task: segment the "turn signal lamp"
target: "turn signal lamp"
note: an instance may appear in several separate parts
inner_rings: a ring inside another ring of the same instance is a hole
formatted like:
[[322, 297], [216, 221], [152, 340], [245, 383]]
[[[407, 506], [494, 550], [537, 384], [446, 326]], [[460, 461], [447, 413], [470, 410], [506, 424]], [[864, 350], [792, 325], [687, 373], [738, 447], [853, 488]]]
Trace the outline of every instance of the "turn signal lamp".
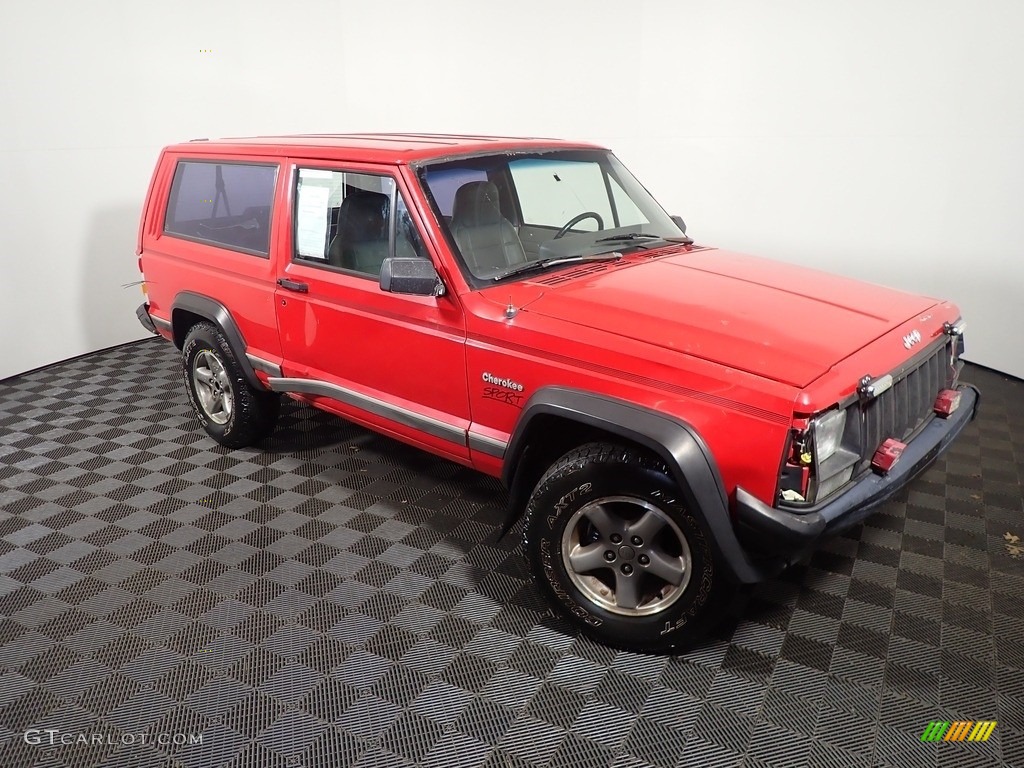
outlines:
[[889, 437], [876, 451], [872, 459], [871, 465], [874, 470], [882, 474], [888, 473], [897, 462], [906, 448], [906, 444]]
[[934, 410], [936, 414], [945, 417], [953, 413], [958, 409], [961, 399], [961, 394], [958, 390], [944, 389], [939, 394], [934, 404]]

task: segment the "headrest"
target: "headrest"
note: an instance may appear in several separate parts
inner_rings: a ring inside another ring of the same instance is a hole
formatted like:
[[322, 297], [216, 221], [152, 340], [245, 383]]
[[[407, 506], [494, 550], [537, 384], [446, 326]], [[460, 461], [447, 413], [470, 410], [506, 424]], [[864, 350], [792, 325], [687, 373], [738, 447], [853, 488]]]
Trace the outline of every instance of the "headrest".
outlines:
[[495, 184], [489, 181], [474, 181], [462, 185], [456, 192], [454, 199], [452, 213], [452, 223], [470, 226], [493, 224], [501, 221], [502, 217], [500, 210], [498, 190]]
[[389, 209], [389, 198], [385, 194], [361, 190], [353, 190], [344, 199], [341, 207], [339, 224], [348, 240], [373, 240], [387, 237], [386, 226]]

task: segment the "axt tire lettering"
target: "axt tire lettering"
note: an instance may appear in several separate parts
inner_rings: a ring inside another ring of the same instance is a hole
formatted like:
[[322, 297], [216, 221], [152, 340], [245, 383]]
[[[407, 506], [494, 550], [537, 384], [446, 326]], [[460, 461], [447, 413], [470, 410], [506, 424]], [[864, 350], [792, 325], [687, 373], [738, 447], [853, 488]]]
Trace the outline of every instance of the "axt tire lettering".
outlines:
[[558, 517], [577, 498], [588, 494], [592, 489], [592, 483], [585, 482], [561, 497], [554, 505], [554, 509], [553, 514], [547, 517], [547, 521], [549, 529], [554, 527]]

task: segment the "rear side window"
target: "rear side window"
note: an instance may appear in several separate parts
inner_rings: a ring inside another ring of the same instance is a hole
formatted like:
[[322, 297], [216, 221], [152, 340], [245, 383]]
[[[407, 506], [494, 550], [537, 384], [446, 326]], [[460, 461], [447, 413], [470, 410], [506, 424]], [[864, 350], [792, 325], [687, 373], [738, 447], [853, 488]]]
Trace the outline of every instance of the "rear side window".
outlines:
[[173, 180], [164, 225], [164, 233], [217, 245], [244, 252], [261, 255], [268, 255], [271, 214], [278, 166], [216, 161], [178, 161]]

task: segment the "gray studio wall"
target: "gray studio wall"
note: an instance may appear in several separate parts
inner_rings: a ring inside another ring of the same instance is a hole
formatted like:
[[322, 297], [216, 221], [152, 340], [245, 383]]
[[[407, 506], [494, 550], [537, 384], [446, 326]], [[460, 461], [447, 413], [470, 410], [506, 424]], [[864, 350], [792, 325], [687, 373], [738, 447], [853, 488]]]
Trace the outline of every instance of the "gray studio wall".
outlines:
[[0, 378], [145, 335], [133, 317], [140, 295], [134, 255], [138, 214], [160, 146], [193, 137], [282, 132], [417, 130], [564, 136], [608, 142], [670, 210], [684, 215], [699, 241], [767, 255], [958, 301], [969, 321], [969, 359], [1024, 377], [1024, 311], [1018, 296], [1024, 281], [1016, 214], [1024, 189], [1023, 5], [1014, 1], [963, 3], [949, 0], [845, 3], [808, 0], [697, 2], [524, 2], [500, 7], [477, 2], [391, 2], [188, 0], [167, 4], [108, 1], [88, 4], [44, 1], [5, 5], [0, 35], [0, 155], [4, 182], [0, 187]]

